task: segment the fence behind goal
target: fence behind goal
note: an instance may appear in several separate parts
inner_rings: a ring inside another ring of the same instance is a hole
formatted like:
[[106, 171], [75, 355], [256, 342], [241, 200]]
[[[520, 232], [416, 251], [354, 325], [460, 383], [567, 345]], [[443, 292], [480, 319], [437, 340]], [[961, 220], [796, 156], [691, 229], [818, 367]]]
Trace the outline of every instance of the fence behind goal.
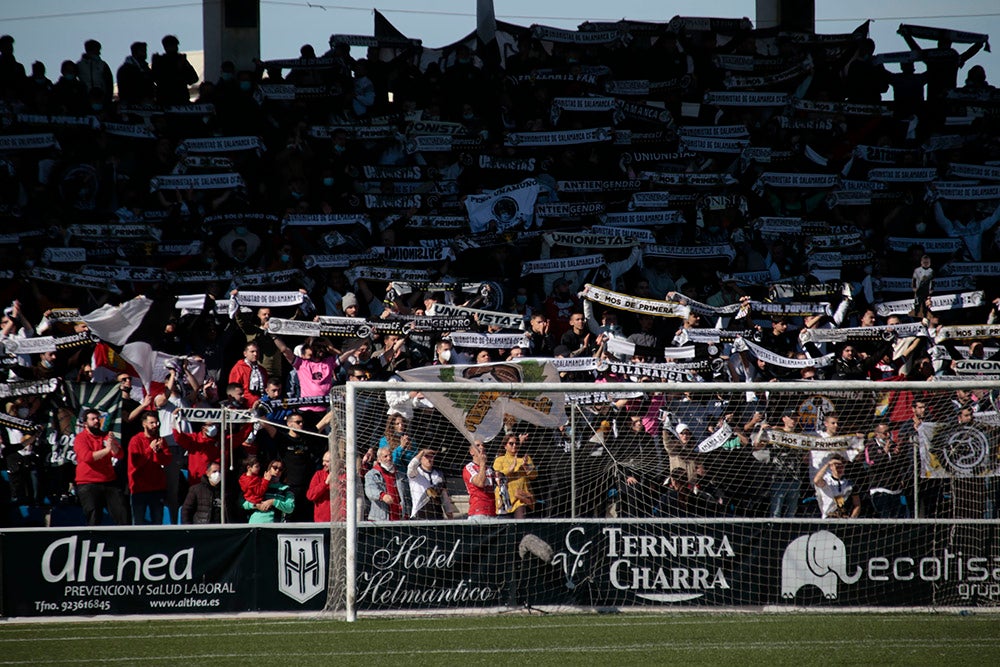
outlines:
[[[413, 383], [352, 383], [332, 400], [339, 413], [333, 440], [347, 445], [333, 457], [346, 456], [346, 522], [333, 525], [328, 609], [346, 608], [348, 620], [368, 612], [505, 610], [521, 608], [830, 607], [993, 607], [1000, 603], [1000, 522], [996, 521], [1000, 465], [996, 382], [805, 382], [753, 384], [566, 383], [453, 381]], [[369, 520], [373, 483], [393, 478], [371, 468], [381, 443], [396, 455], [401, 487], [424, 505], [417, 520]], [[467, 519], [471, 501], [463, 474], [474, 442], [482, 442], [493, 485], [484, 489], [503, 516], [484, 520]], [[449, 370], [445, 378], [507, 379], [525, 364], [504, 364], [503, 374]], [[419, 463], [427, 449], [436, 456]]]

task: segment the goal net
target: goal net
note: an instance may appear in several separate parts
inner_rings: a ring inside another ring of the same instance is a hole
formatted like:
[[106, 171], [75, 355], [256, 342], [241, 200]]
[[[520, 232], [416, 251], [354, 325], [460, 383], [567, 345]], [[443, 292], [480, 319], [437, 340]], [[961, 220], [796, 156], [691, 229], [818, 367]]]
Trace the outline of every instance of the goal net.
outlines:
[[357, 613], [417, 610], [456, 611], [537, 608], [696, 606], [746, 607], [836, 605], [875, 607], [990, 607], [1000, 602], [999, 478], [997, 382], [801, 382], [757, 384], [657, 383], [642, 375], [621, 383], [564, 383], [548, 364], [527, 360], [517, 363], [432, 367], [403, 383], [353, 383], [334, 396], [336, 441], [341, 443], [346, 523], [334, 519], [331, 564], [340, 561], [327, 608]]

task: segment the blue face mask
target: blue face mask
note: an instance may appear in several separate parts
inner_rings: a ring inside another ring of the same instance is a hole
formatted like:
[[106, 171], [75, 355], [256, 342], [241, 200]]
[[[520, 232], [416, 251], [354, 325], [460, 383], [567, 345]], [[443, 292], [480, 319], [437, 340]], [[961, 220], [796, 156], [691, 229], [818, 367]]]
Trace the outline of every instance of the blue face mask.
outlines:
[[527, 297], [528, 296], [519, 294], [515, 296], [515, 301], [517, 305], [525, 305], [527, 301]]
[[245, 226], [239, 226], [234, 229], [237, 236], [244, 236], [246, 235], [248, 230]]
[[208, 426], [205, 430], [205, 434], [207, 437], [214, 438], [218, 435], [219, 429], [218, 425], [212, 425]]
[[251, 82], [247, 81], [241, 81], [240, 80], [239, 85], [240, 90], [246, 92], [246, 91], [250, 91], [251, 87]]
[[281, 262], [286, 263], [290, 261], [290, 255], [286, 254], [280, 254], [279, 258]]
[[104, 108], [102, 103], [95, 103], [91, 104], [92, 111], [100, 111]]
[[224, 81], [230, 81], [234, 79], [234, 75], [232, 73], [226, 72], [222, 72], [220, 78]]
[[335, 152], [340, 153], [344, 152], [347, 148], [341, 145], [334, 145], [334, 148], [333, 146]]
[[324, 186], [329, 187], [333, 186], [334, 184], [334, 178], [332, 177], [324, 177], [322, 181]]

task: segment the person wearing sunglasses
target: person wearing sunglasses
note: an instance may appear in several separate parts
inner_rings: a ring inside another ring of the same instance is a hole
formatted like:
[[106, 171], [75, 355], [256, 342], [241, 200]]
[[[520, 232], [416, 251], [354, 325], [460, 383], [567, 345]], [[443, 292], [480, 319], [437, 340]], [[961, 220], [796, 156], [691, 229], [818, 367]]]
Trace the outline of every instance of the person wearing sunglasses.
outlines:
[[263, 475], [263, 479], [267, 484], [261, 500], [255, 503], [248, 499], [244, 499], [243, 505], [244, 509], [250, 512], [249, 523], [253, 524], [285, 522], [287, 516], [293, 512], [295, 507], [295, 497], [290, 487], [282, 481], [284, 473], [284, 464], [279, 460], [272, 460], [268, 465]]

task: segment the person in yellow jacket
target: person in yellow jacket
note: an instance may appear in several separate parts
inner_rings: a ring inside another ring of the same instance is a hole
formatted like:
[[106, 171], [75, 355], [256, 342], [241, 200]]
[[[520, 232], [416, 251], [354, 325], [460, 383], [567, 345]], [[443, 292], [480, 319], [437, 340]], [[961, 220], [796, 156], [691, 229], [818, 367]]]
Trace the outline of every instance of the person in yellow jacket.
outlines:
[[524, 518], [528, 510], [534, 508], [535, 498], [530, 488], [530, 480], [534, 480], [539, 474], [529, 455], [519, 456], [518, 452], [528, 435], [506, 434], [503, 439], [504, 453], [497, 457], [492, 465], [496, 474], [495, 493], [497, 516], [518, 519]]

